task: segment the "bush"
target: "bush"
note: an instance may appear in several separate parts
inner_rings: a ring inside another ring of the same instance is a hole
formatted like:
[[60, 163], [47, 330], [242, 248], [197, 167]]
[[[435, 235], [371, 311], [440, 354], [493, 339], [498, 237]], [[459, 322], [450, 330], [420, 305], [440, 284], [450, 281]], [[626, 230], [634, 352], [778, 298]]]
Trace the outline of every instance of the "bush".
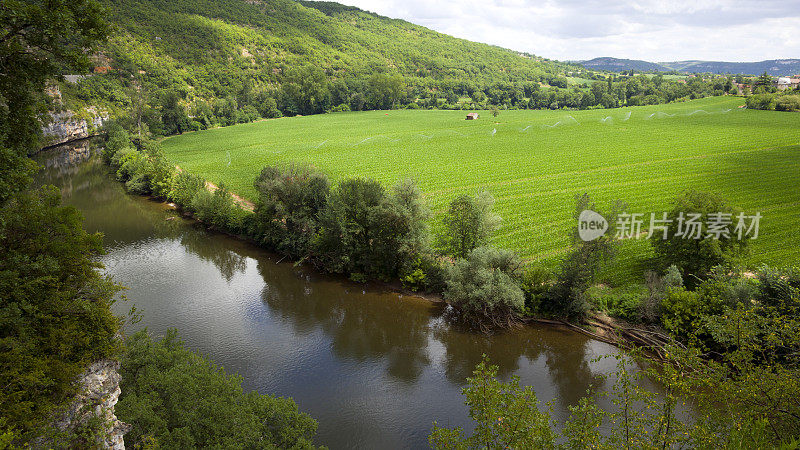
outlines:
[[555, 276], [551, 269], [541, 266], [533, 264], [523, 268], [520, 285], [525, 296], [525, 310], [527, 314], [533, 314], [539, 310], [547, 292], [552, 286]]
[[[671, 222], [668, 227], [666, 240], [661, 232], [654, 232], [651, 239], [655, 252], [663, 267], [674, 265], [681, 269], [684, 279], [690, 287], [696, 284], [696, 280], [706, 278], [713, 266], [729, 264], [746, 249], [747, 239], [744, 235], [741, 241], [735, 238], [732, 227], [735, 223], [727, 226], [729, 237], [722, 235], [718, 240], [708, 234], [704, 228], [697, 234], [680, 220], [687, 221], [691, 214], [699, 214], [699, 220], [704, 225], [710, 214], [730, 214], [731, 221], [736, 221], [737, 211], [722, 199], [714, 194], [690, 190], [683, 193], [675, 199], [673, 209], [669, 212], [667, 217]], [[684, 233], [691, 233], [691, 237], [679, 235], [679, 229], [682, 225]]]
[[325, 206], [330, 189], [327, 176], [308, 165], [293, 164], [285, 167], [271, 166], [264, 168], [254, 183], [255, 188], [259, 195], [250, 228], [250, 233], [256, 241], [292, 258], [302, 258], [310, 253], [310, 244], [318, 229], [319, 214]]
[[515, 322], [524, 309], [525, 303], [524, 294], [514, 278], [519, 276], [520, 262], [517, 256], [512, 252], [491, 247], [479, 247], [471, 252], [467, 259], [461, 259], [448, 269], [444, 297], [459, 314], [464, 321], [480, 327], [506, 327]]
[[172, 448], [311, 448], [317, 425], [311, 417], [299, 411], [297, 405], [290, 399], [269, 397], [254, 391], [245, 393], [241, 385], [243, 379], [237, 375], [229, 375], [220, 367], [185, 348], [173, 329], [160, 341], [152, 341], [145, 331], [138, 332], [126, 340], [127, 350], [121, 359], [122, 393], [114, 411], [121, 420], [133, 426], [125, 436], [126, 445], [131, 449], [138, 446]]
[[800, 96], [796, 95], [785, 95], [777, 98], [775, 102], [775, 110], [780, 111], [800, 111]]
[[751, 109], [766, 110], [774, 110], [776, 107], [775, 96], [771, 94], [756, 94], [749, 96], [746, 100], [746, 104], [747, 108]]
[[194, 212], [191, 208], [192, 199], [201, 191], [206, 189], [204, 180], [198, 176], [190, 174], [184, 171], [180, 171], [174, 176], [170, 185], [170, 190], [167, 195], [168, 199], [174, 202], [190, 212]]
[[349, 105], [345, 103], [343, 103], [331, 108], [330, 112], [336, 113], [334, 112], [347, 112], [351, 111], [351, 109]]
[[403, 268], [400, 274], [401, 281], [405, 287], [413, 291], [422, 291], [438, 293], [443, 292], [446, 286], [447, 270], [446, 262], [429, 253], [419, 255], [409, 266]]
[[198, 219], [208, 224], [225, 231], [232, 233], [239, 233], [244, 230], [245, 218], [247, 213], [238, 206], [228, 190], [221, 184], [213, 193], [205, 189], [199, 190], [192, 199], [190, 205]]

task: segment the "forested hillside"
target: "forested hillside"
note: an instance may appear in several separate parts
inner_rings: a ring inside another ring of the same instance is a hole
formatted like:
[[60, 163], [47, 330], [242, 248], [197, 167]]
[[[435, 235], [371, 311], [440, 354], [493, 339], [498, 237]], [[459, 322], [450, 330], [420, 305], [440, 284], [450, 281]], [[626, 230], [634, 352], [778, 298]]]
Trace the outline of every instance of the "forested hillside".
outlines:
[[[166, 135], [287, 115], [303, 115], [334, 111], [406, 108], [483, 109], [493, 106], [500, 108], [583, 108], [663, 103], [679, 99], [718, 95], [729, 89], [723, 82], [696, 80], [691, 84], [590, 73], [584, 68], [492, 46], [455, 38], [400, 20], [392, 19], [331, 2], [299, 2], [288, 0], [102, 0], [106, 15], [115, 28], [111, 37], [95, 56], [95, 74], [74, 84], [61, 83], [67, 108], [75, 111], [94, 104], [128, 120], [127, 128], [155, 135]], [[574, 80], [584, 80], [582, 85], [569, 85], [567, 74]]]

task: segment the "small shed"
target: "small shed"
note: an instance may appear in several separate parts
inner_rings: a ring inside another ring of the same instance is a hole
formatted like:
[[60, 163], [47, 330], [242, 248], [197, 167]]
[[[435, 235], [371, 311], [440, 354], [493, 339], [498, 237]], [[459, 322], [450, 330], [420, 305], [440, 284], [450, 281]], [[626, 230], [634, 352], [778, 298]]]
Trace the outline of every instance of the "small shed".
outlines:
[[476, 120], [479, 118], [479, 114], [477, 113], [468, 113], [466, 117], [466, 120]]

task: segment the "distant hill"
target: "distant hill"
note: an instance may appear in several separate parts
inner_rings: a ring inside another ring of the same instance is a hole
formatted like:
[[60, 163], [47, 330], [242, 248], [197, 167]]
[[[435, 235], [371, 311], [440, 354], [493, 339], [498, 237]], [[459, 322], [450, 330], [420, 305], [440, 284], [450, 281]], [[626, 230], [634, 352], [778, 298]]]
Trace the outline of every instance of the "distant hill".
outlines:
[[624, 59], [609, 57], [602, 57], [580, 62], [586, 68], [616, 72], [632, 70], [645, 72], [652, 71], [675, 71], [687, 73], [708, 73], [731, 74], [758, 75], [765, 72], [774, 76], [781, 76], [794, 75], [800, 73], [800, 59], [788, 59], [768, 60], [757, 62], [727, 62], [694, 60], [657, 63], [639, 60]]
[[800, 59], [778, 59], [776, 60], [768, 60], [757, 62], [729, 62], [707, 61], [692, 61], [662, 62], [660, 64], [673, 70], [690, 73], [703, 73], [708, 72], [712, 73], [754, 75], [759, 75], [765, 72], [774, 76], [783, 76], [794, 75], [800, 73]]
[[581, 61], [580, 64], [589, 69], [614, 72], [618, 72], [631, 70], [643, 72], [658, 71], [670, 71], [671, 69], [656, 63], [640, 60], [622, 59], [610, 57], [599, 57], [586, 61]]

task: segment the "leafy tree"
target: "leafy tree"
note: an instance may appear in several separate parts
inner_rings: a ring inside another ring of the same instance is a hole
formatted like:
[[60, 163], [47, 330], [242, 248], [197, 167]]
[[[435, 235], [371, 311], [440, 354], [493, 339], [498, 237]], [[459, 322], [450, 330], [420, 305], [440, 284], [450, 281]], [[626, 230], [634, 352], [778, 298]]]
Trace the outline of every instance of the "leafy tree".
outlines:
[[421, 203], [419, 191], [413, 182], [401, 182], [388, 194], [378, 181], [357, 178], [343, 181], [332, 191], [327, 203], [320, 215], [320, 230], [314, 242], [313, 256], [315, 261], [327, 271], [350, 274], [353, 279], [363, 281], [370, 278], [389, 279], [398, 275], [403, 268], [413, 263], [428, 237], [424, 222], [428, 212]]
[[61, 194], [51, 187], [15, 195], [0, 208], [0, 304], [3, 312], [0, 317], [0, 414], [19, 431], [24, 441], [43, 431], [45, 423], [52, 412], [74, 392], [73, 380], [90, 362], [119, 353], [119, 346], [115, 338], [119, 324], [110, 307], [118, 287], [97, 270], [100, 266], [93, 258], [102, 252], [100, 235], [87, 235], [81, 225], [82, 217], [74, 208], [60, 206]]
[[101, 252], [99, 236], [87, 235], [82, 228], [80, 215], [74, 208], [62, 207], [60, 193], [52, 187], [28, 191], [34, 164], [25, 156], [37, 149], [40, 136], [39, 114], [45, 110], [44, 95], [46, 81], [68, 72], [81, 73], [89, 68], [88, 56], [106, 36], [109, 29], [96, 2], [88, 0], [9, 1], [0, 6], [0, 158], [0, 318], [0, 411], [5, 427], [15, 430], [14, 445], [23, 445], [42, 433], [52, 413], [74, 394], [74, 378], [93, 360], [115, 355], [119, 350], [115, 337], [119, 323], [109, 309], [117, 287], [97, 271], [99, 265], [92, 260]]
[[325, 207], [330, 189], [327, 176], [308, 165], [291, 164], [285, 167], [268, 166], [263, 169], [254, 184], [259, 195], [251, 227], [251, 232], [259, 242], [267, 245], [293, 258], [305, 257], [310, 252], [310, 243], [317, 231], [320, 211]]
[[384, 73], [376, 73], [370, 77], [368, 84], [369, 88], [369, 102], [374, 109], [393, 109], [401, 99], [405, 90], [405, 84], [402, 78], [397, 75], [390, 76]]
[[440, 237], [440, 246], [445, 254], [451, 256], [465, 258], [476, 248], [488, 244], [491, 234], [499, 227], [500, 217], [492, 211], [494, 199], [490, 193], [484, 191], [474, 197], [464, 194], [452, 200], [443, 218], [444, 229]]
[[328, 80], [324, 72], [318, 67], [309, 65], [292, 69], [287, 75], [285, 82], [282, 86], [283, 92], [284, 109], [293, 114], [301, 114], [305, 115], [324, 112], [329, 108], [331, 99]]
[[[696, 284], [695, 280], [706, 277], [714, 266], [731, 262], [747, 248], [748, 237], [743, 233], [741, 241], [734, 231], [738, 211], [722, 199], [714, 194], [690, 190], [682, 193], [674, 201], [673, 209], [668, 213], [667, 220], [671, 221], [667, 226], [666, 240], [663, 233], [657, 232], [653, 233], [651, 239], [655, 252], [664, 267], [675, 265], [681, 270], [687, 285], [692, 286]], [[694, 228], [688, 224], [696, 217], [702, 227], [716, 214], [724, 214], [730, 223], [724, 226], [725, 232], [719, 236], [710, 234], [706, 228]]]
[[429, 438], [430, 445], [437, 449], [475, 449], [479, 448], [494, 449], [517, 448], [553, 448], [556, 436], [551, 427], [550, 413], [539, 411], [540, 404], [532, 388], [520, 386], [519, 377], [513, 377], [511, 381], [506, 383], [500, 382], [497, 378], [498, 367], [490, 364], [485, 354], [482, 360], [476, 367], [472, 377], [467, 378], [468, 386], [462, 390], [466, 403], [470, 408], [470, 416], [477, 424], [472, 436], [465, 437], [462, 428], [451, 429], [439, 427], [435, 422]]
[[185, 348], [173, 329], [159, 341], [153, 341], [144, 329], [126, 339], [127, 349], [121, 360], [122, 393], [114, 411], [121, 420], [133, 426], [125, 436], [126, 444], [132, 448], [138, 446], [168, 448], [314, 448], [313, 441], [317, 426], [316, 421], [300, 411], [292, 400], [261, 395], [254, 391], [244, 393], [241, 376], [226, 374], [222, 368]]
[[518, 257], [512, 252], [491, 247], [480, 247], [472, 251], [467, 259], [460, 259], [448, 268], [444, 296], [445, 300], [458, 311], [462, 320], [473, 324], [480, 328], [491, 327], [507, 327], [514, 323], [521, 314], [525, 305], [525, 297], [515, 278], [518, 278], [521, 265]]

